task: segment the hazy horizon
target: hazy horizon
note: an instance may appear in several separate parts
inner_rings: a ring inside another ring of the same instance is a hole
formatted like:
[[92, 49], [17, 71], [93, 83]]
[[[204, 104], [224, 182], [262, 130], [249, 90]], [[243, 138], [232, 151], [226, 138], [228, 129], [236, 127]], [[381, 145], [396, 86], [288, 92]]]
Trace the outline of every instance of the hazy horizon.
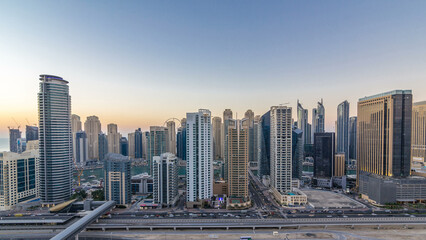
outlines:
[[359, 98], [397, 89], [412, 89], [414, 102], [426, 100], [426, 18], [424, 1], [359, 1], [349, 2], [323, 1], [319, 2], [303, 1], [229, 1], [225, 2], [173, 1], [144, 2], [140, 1], [113, 2], [109, 1], [37, 2], [33, 1], [15, 2], [2, 1], [0, 5], [0, 29], [2, 33], [0, 40], [0, 90], [0, 137], [8, 137], [8, 126], [16, 126], [15, 118], [23, 131], [27, 123], [37, 123], [37, 96], [40, 73], [60, 76], [69, 82], [73, 114], [80, 115], [83, 126], [87, 116], [95, 115], [100, 118], [104, 132], [108, 123], [116, 123], [124, 136], [138, 127], [148, 131], [149, 126], [162, 125], [168, 119], [174, 117], [181, 119], [188, 113], [203, 108], [211, 110], [213, 116], [221, 116], [228, 107], [241, 119], [247, 109], [252, 109], [256, 115], [263, 115], [273, 105], [285, 104], [293, 108], [293, 117], [296, 121], [296, 104], [297, 98], [309, 112], [309, 123], [312, 119], [312, 109], [322, 97], [326, 111], [326, 131], [333, 131], [338, 104], [347, 99], [350, 103], [350, 116], [356, 115], [356, 105]]

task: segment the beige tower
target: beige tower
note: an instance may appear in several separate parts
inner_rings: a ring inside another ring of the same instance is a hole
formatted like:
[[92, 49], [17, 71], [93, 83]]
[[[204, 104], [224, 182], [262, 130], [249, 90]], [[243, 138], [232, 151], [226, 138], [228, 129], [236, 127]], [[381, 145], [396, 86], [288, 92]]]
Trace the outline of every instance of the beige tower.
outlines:
[[251, 127], [253, 127], [254, 119], [254, 112], [250, 109], [246, 111], [245, 114], [245, 118], [249, 120], [250, 126]]
[[129, 156], [129, 157], [134, 158], [135, 158], [135, 133], [133, 132], [134, 133], [129, 133], [128, 136], [128, 140], [129, 154], [128, 152]]
[[235, 124], [230, 124], [228, 127], [228, 152], [228, 194], [231, 198], [235, 197], [239, 197], [244, 198], [246, 202], [249, 196], [248, 189], [248, 141], [249, 135], [248, 124], [243, 123], [248, 120], [234, 120]]
[[176, 129], [175, 122], [173, 121], [169, 121], [167, 122], [168, 134], [169, 143], [168, 146], [169, 150], [167, 151], [175, 155], [176, 153]]
[[79, 116], [75, 114], [72, 114], [71, 117], [71, 130], [72, 134], [73, 150], [73, 160], [75, 163], [75, 151], [76, 147], [75, 144], [76, 144], [75, 140], [76, 136], [76, 132], [83, 130], [82, 129], [82, 124]]
[[82, 130], [82, 124], [79, 116], [75, 114], [72, 114], [71, 117], [71, 128], [73, 135], [77, 132]]
[[111, 153], [120, 153], [119, 143], [121, 136], [121, 135], [118, 131], [118, 129], [117, 124], [112, 123], [107, 125], [107, 130], [108, 148], [108, 152]]
[[425, 165], [426, 151], [426, 100], [421, 102], [417, 102], [413, 104], [412, 119], [412, 140], [411, 147], [412, 145], [411, 152], [411, 163], [412, 167], [416, 168], [421, 167]]
[[359, 186], [360, 179], [360, 175], [374, 174], [379, 176], [396, 177], [405, 177], [410, 175], [411, 169], [410, 169], [412, 109], [412, 95], [411, 90], [397, 90], [389, 92], [383, 93], [368, 97], [361, 98], [358, 103], [357, 120], [357, 186]]
[[336, 177], [341, 177], [345, 175], [345, 154], [343, 153], [336, 153], [335, 156], [333, 167], [333, 176]]
[[87, 135], [88, 149], [88, 153], [89, 159], [98, 159], [99, 157], [99, 151], [98, 136], [101, 131], [101, 123], [98, 117], [96, 116], [88, 116], [84, 124], [84, 129]]
[[215, 117], [212, 119], [212, 123], [213, 143], [213, 156], [215, 160], [218, 159], [222, 159], [222, 150], [221, 145], [222, 139], [221, 135], [222, 129], [222, 119], [219, 117]]

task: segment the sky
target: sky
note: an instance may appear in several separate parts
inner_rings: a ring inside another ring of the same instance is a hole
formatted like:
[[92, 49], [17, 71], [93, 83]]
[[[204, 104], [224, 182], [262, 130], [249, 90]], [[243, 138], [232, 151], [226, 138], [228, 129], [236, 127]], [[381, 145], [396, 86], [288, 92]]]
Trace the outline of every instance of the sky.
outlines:
[[60, 76], [68, 81], [72, 100], [72, 113], [79, 115], [84, 123], [87, 116], [94, 115], [99, 116], [104, 132], [108, 123], [116, 123], [123, 135], [139, 127], [145, 130], [154, 125], [163, 125], [168, 118], [184, 118], [187, 112], [194, 112], [201, 108], [211, 109], [213, 116], [221, 116], [225, 108], [232, 109], [235, 117], [241, 118], [247, 109], [252, 109], [256, 115], [263, 115], [273, 105], [285, 104], [292, 107], [295, 119], [297, 98], [309, 112], [309, 123], [313, 109], [322, 97], [326, 111], [326, 131], [333, 131], [338, 104], [347, 99], [350, 103], [350, 116], [356, 116], [356, 105], [359, 98], [396, 89], [412, 89], [414, 102], [426, 100], [426, 1], [180, 1], [4, 1], [0, 2], [0, 137], [8, 137], [7, 127], [37, 123], [37, 97], [40, 73]]

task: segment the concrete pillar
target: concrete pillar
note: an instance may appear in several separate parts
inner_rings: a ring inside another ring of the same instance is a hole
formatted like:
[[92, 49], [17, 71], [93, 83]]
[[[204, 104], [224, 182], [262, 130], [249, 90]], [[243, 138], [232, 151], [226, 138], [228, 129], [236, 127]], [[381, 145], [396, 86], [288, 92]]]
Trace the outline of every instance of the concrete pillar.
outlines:
[[78, 240], [79, 238], [78, 234], [75, 235], [75, 240]]
[[327, 225], [326, 226], [325, 224], [324, 229], [327, 229]]
[[226, 230], [229, 230], [229, 227], [226, 227]]
[[103, 226], [102, 231], [105, 232], [105, 228]]
[[153, 229], [154, 228], [150, 227], [150, 231], [153, 231]]
[[129, 227], [126, 227], [126, 231], [129, 231]]

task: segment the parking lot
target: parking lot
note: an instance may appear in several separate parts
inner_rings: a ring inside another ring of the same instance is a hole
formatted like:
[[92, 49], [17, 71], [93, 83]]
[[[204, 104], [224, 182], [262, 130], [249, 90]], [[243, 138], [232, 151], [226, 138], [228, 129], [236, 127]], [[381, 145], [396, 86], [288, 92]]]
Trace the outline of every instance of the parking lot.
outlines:
[[364, 205], [348, 197], [341, 193], [337, 193], [329, 191], [316, 190], [310, 189], [303, 189], [303, 192], [308, 196], [308, 201], [313, 207], [318, 208], [327, 208], [331, 209], [338, 208], [338, 209], [343, 208], [364, 208]]

